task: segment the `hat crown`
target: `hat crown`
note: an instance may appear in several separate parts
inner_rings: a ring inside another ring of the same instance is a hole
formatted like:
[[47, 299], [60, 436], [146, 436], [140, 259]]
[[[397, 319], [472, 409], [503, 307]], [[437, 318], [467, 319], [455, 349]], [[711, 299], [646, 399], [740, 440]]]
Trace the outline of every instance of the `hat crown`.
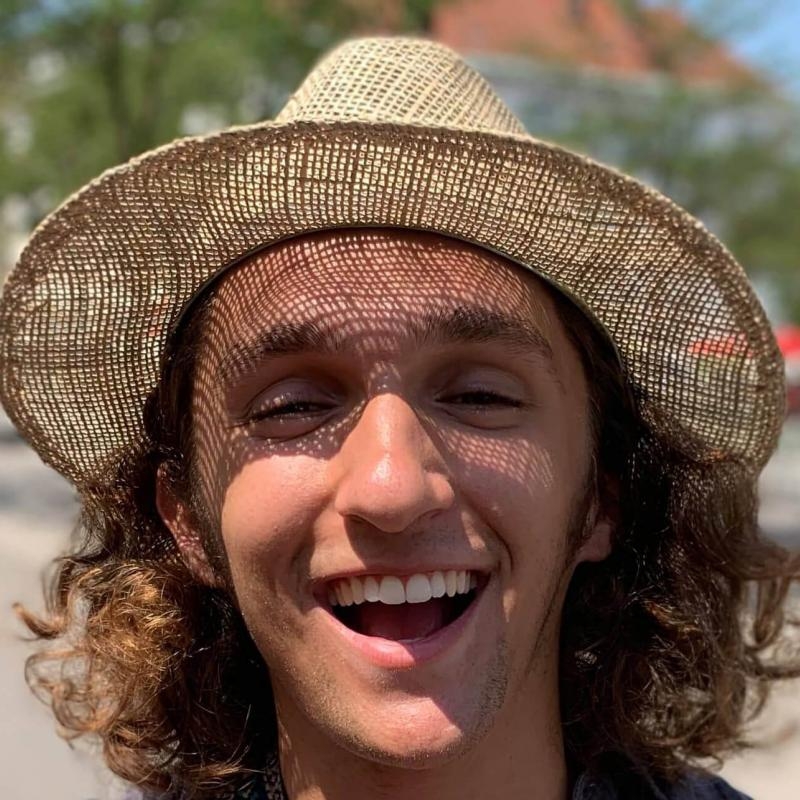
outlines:
[[318, 63], [275, 119], [281, 123], [307, 120], [362, 121], [477, 129], [499, 133], [526, 134], [524, 127], [497, 95], [485, 79], [448, 47], [423, 39], [404, 37], [376, 37], [350, 40], [335, 49]]

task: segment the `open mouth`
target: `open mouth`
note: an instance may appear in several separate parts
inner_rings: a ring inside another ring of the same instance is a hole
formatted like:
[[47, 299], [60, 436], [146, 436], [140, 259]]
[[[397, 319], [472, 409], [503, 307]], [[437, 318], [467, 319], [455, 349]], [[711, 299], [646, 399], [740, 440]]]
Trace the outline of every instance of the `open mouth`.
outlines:
[[380, 575], [359, 576], [337, 579], [327, 584], [330, 611], [343, 625], [361, 635], [403, 642], [418, 640], [434, 635], [461, 617], [474, 601], [486, 582], [488, 576], [467, 570], [449, 570], [403, 576]]

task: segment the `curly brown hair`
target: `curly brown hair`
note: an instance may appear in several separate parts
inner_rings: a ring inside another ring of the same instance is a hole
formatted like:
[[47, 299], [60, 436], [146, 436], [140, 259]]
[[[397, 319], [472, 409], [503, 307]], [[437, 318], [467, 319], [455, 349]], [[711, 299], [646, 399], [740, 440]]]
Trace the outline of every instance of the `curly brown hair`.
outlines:
[[[655, 436], [643, 419], [656, 413], [619, 364], [613, 350], [581, 311], [559, 293], [548, 289], [583, 364], [589, 382], [598, 492], [619, 511], [613, 552], [605, 562], [579, 565], [568, 592], [562, 619], [561, 674], [562, 715], [568, 760], [575, 769], [593, 769], [609, 753], [620, 753], [664, 779], [674, 779], [690, 765], [718, 758], [743, 745], [743, 725], [761, 709], [774, 680], [800, 675], [800, 657], [789, 649], [785, 605], [792, 582], [800, 580], [800, 559], [761, 536], [757, 523], [757, 472], [731, 460], [700, 464]], [[165, 468], [175, 490], [191, 498], [194, 487], [190, 409], [195, 353], [210, 297], [208, 292], [170, 345], [161, 382], [146, 405], [144, 440], [124, 456], [112, 482], [84, 490], [75, 550], [60, 560], [50, 586], [46, 615], [18, 610], [32, 633], [54, 644], [30, 657], [26, 674], [34, 690], [50, 701], [63, 736], [99, 736], [108, 766], [119, 775], [141, 786], [161, 790], [179, 789], [191, 797], [210, 797], [262, 768], [276, 744], [276, 724], [267, 668], [245, 628], [231, 592], [205, 586], [192, 579], [155, 507], [156, 472]], [[209, 542], [211, 560], [224, 570], [224, 556]]]

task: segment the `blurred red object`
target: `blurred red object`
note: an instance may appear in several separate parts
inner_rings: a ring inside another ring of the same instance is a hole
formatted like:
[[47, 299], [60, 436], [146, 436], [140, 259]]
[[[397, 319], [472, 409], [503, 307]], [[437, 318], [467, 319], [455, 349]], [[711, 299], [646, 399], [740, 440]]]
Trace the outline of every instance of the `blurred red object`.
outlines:
[[779, 346], [783, 354], [785, 359], [800, 357], [800, 326], [788, 324], [779, 327], [775, 329], [775, 335]]
[[688, 354], [696, 356], [718, 356], [723, 357], [748, 355], [750, 351], [745, 336], [741, 333], [711, 337], [693, 342], [688, 346]]
[[800, 413], [800, 326], [788, 324], [775, 328], [775, 336], [785, 361], [787, 386], [787, 407], [788, 413]]

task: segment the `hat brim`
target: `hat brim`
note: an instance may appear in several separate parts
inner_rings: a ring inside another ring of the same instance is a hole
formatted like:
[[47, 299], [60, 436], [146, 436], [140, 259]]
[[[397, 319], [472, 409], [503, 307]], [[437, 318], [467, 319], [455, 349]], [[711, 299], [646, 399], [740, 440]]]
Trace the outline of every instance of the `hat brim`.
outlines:
[[[725, 248], [694, 218], [660, 194], [607, 167], [533, 137], [410, 125], [342, 121], [267, 123], [174, 142], [103, 174], [50, 215], [37, 229], [8, 280], [0, 304], [0, 391], [11, 419], [45, 460], [82, 488], [107, 481], [120, 455], [141, 439], [143, 403], [158, 382], [161, 356], [170, 328], [200, 287], [247, 254], [289, 237], [330, 228], [395, 227], [438, 232], [491, 249], [534, 271], [581, 304], [612, 339], [637, 389], [643, 416], [696, 460], [732, 459], [758, 468], [776, 447], [785, 401], [781, 356], [765, 315], [742, 270]], [[731, 336], [742, 345], [720, 358], [697, 354], [696, 341]]]

